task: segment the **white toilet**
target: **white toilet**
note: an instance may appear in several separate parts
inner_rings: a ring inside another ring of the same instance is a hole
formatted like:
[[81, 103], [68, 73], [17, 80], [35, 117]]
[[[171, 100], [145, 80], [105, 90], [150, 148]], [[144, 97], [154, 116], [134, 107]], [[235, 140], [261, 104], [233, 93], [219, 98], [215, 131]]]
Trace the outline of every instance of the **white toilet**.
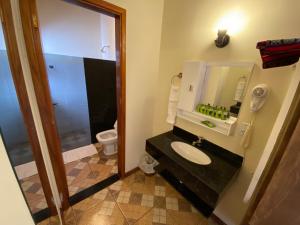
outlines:
[[107, 155], [112, 155], [116, 153], [117, 153], [117, 137], [118, 139], [117, 130], [117, 120], [114, 125], [114, 129], [107, 130], [99, 133], [96, 136], [98, 142], [102, 144], [104, 148], [104, 154]]

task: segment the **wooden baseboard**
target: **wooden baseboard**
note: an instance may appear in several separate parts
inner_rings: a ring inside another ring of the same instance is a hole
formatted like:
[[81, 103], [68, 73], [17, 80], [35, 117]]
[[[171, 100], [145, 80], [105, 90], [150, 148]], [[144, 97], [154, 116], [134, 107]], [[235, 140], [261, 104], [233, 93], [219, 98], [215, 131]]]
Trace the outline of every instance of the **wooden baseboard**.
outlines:
[[219, 217], [214, 214], [213, 214], [208, 218], [211, 220], [215, 223], [219, 225], [228, 225], [222, 221]]
[[136, 167], [131, 170], [127, 172], [126, 172], [124, 177], [127, 177], [131, 175], [139, 170], [139, 167]]

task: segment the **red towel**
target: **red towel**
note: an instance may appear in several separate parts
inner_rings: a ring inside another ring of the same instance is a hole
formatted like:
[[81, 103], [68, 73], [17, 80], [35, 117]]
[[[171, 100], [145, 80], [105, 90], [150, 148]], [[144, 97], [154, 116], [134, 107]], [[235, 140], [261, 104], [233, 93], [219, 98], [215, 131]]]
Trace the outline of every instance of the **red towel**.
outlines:
[[260, 50], [261, 57], [263, 62], [263, 69], [270, 68], [290, 65], [295, 63], [298, 62], [300, 55], [300, 39], [293, 39], [270, 40], [266, 41], [258, 42], [256, 48]]

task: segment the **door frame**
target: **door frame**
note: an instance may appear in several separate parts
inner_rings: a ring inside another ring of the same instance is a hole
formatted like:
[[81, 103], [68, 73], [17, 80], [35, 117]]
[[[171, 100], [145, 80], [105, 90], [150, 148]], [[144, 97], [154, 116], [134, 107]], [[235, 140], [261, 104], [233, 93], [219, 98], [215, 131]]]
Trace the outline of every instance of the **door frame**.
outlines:
[[[41, 37], [39, 27], [36, 0], [22, 0], [20, 3], [20, 10], [24, 32], [25, 44], [30, 64], [30, 68], [33, 81], [34, 89], [36, 94], [38, 106], [40, 112], [42, 124], [46, 139], [57, 185], [62, 195], [62, 208], [65, 209], [69, 207], [69, 195], [65, 169], [62, 156], [61, 145], [56, 124], [55, 116], [53, 108], [45, 63], [43, 55]], [[118, 174], [122, 179], [125, 175], [125, 128], [126, 96], [126, 14], [126, 10], [122, 8], [102, 0], [64, 0], [68, 2], [111, 16], [115, 18], [116, 52], [116, 80], [117, 102], [118, 136]]]
[[14, 28], [11, 3], [7, 0], [0, 0], [0, 17], [3, 29], [9, 62], [12, 76], [18, 100], [20, 108], [25, 124], [32, 150], [38, 173], [44, 193], [46, 201], [52, 215], [57, 214], [56, 208], [52, 201], [53, 196], [47, 174], [41, 151], [41, 149], [34, 121], [29, 99], [26, 88], [20, 57], [18, 49], [16, 36]]

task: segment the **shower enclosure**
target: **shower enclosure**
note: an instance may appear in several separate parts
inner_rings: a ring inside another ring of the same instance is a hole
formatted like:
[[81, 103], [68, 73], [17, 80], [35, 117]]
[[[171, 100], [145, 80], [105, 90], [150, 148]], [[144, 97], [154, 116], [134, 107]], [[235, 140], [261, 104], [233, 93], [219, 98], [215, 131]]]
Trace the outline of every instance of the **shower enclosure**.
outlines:
[[91, 140], [89, 119], [89, 115], [87, 99], [84, 68], [83, 58], [65, 55], [49, 54], [44, 54], [45, 60], [47, 67], [48, 77], [51, 93], [52, 100], [55, 111], [57, 126], [61, 142], [62, 151], [64, 152], [91, 144]]
[[[24, 88], [25, 84], [21, 72], [15, 68], [20, 66], [17, 53], [11, 50], [11, 45], [7, 46], [4, 36], [4, 31], [2, 24], [7, 25], [6, 23], [2, 23], [0, 26], [0, 109], [0, 134], [5, 146], [9, 159], [17, 177], [18, 181], [31, 212], [35, 218], [46, 216], [50, 214], [50, 208], [53, 209], [53, 205], [50, 200], [51, 198], [49, 182], [45, 176], [45, 168], [44, 163], [40, 160], [41, 156], [38, 142], [34, 127], [32, 126], [33, 120], [31, 110], [27, 108], [30, 105]], [[5, 34], [11, 38], [13, 34]], [[14, 63], [10, 63], [12, 58], [15, 60]], [[14, 41], [11, 39], [10, 44]], [[37, 162], [35, 157], [38, 157]], [[12, 21], [5, 21], [8, 23]], [[12, 73], [14, 70], [14, 76]], [[47, 198], [45, 194], [47, 192]]]

